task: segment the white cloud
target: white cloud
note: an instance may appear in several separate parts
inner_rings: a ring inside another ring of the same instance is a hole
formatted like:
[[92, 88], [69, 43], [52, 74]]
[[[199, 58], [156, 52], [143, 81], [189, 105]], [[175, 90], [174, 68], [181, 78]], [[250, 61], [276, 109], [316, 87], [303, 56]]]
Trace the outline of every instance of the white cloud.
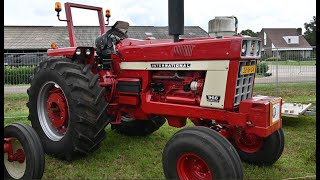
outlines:
[[[239, 31], [246, 29], [250, 29], [254, 31], [259, 31], [263, 28], [296, 28], [300, 27], [304, 30], [304, 23], [309, 22], [316, 13], [316, 0], [306, 0], [302, 2], [294, 2], [290, 0], [280, 0], [258, 1], [254, 0], [240, 1], [225, 0], [223, 1], [201, 0], [196, 1], [192, 0], [185, 0], [185, 25], [199, 26], [208, 31], [208, 21], [212, 19], [216, 16], [227, 16], [234, 15], [238, 17], [239, 21]], [[118, 20], [128, 21], [132, 25], [167, 26], [168, 22], [168, 0], [107, 0], [109, 1], [93, 0], [89, 1], [85, 0], [70, 0], [67, 2], [71, 2], [103, 7], [104, 11], [107, 8], [111, 9], [111, 15], [110, 23], [112, 24]], [[54, 8], [55, 1], [51, 0], [4, 0], [4, 25], [66, 25], [66, 22], [58, 22]], [[74, 25], [97, 25], [98, 21], [95, 12], [88, 12], [81, 10], [73, 9]], [[65, 18], [64, 7], [60, 17]], [[64, 0], [60, 2], [64, 5]]]

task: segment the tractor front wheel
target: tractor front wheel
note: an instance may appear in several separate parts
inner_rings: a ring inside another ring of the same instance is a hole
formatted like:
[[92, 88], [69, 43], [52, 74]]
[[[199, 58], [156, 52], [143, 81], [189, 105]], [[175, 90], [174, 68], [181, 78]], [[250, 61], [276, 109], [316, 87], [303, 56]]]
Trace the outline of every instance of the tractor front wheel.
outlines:
[[45, 166], [45, 160], [43, 148], [41, 144], [40, 140], [33, 128], [23, 123], [14, 123], [9, 125], [4, 128], [4, 179], [40, 179], [42, 178]]
[[147, 120], [135, 120], [130, 117], [126, 116], [122, 116], [121, 119], [121, 124], [112, 124], [111, 127], [112, 129], [121, 134], [123, 134], [129, 136], [146, 136], [151, 134], [159, 129], [166, 121], [166, 119], [162, 116], [155, 116]]
[[283, 131], [282, 129], [279, 129], [266, 138], [262, 138], [253, 134], [247, 134], [243, 131], [237, 132], [236, 131], [234, 137], [231, 142], [237, 150], [239, 155], [242, 160], [250, 164], [261, 166], [269, 166], [275, 163], [279, 159], [283, 152], [285, 143]]
[[105, 139], [105, 133], [104, 129], [111, 119], [106, 115], [105, 110], [108, 104], [105, 100], [104, 95], [105, 89], [99, 85], [99, 75], [92, 73], [90, 65], [72, 63], [68, 58], [63, 60], [53, 60], [42, 62], [36, 69], [31, 81], [31, 87], [28, 89], [29, 101], [27, 105], [29, 109], [29, 119], [40, 138], [46, 153], [50, 154], [62, 159], [71, 160], [78, 155], [85, 155], [97, 149], [101, 141]]
[[221, 135], [212, 129], [205, 127], [198, 126], [196, 127], [191, 127], [185, 128], [177, 132], [168, 142], [165, 147], [162, 158], [164, 172], [166, 179], [180, 179], [189, 180], [198, 179], [202, 180], [221, 179], [243, 179], [243, 169], [240, 158], [231, 143]]

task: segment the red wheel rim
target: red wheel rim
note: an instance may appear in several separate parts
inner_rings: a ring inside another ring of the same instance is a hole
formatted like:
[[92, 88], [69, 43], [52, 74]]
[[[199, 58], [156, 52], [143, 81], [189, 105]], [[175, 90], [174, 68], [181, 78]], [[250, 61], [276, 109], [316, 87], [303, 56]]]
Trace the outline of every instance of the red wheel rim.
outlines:
[[13, 137], [9, 138], [4, 138], [4, 167], [7, 171], [8, 173], [11, 177], [10, 179], [21, 179], [25, 173], [27, 169], [27, 163], [28, 159], [27, 158], [23, 147], [21, 143], [18, 139], [17, 139]]
[[235, 142], [239, 149], [245, 152], [250, 153], [254, 153], [260, 150], [263, 145], [263, 138], [260, 137], [254, 134], [248, 134], [243, 131], [241, 131], [241, 133], [235, 138]]
[[16, 159], [19, 163], [23, 163], [25, 160], [25, 154], [24, 150], [20, 148], [21, 149], [17, 149], [16, 154], [15, 152]]
[[186, 180], [193, 180], [197, 179], [206, 180], [211, 180], [212, 178], [212, 174], [209, 168], [209, 167], [205, 161], [197, 155], [192, 153], [188, 153], [181, 156], [180, 156], [177, 162], [177, 170], [179, 178], [179, 179]]
[[60, 88], [52, 87], [49, 92], [49, 94], [47, 102], [47, 110], [49, 119], [54, 128], [61, 134], [63, 134], [66, 132], [68, 125], [68, 107], [66, 99], [61, 89]]

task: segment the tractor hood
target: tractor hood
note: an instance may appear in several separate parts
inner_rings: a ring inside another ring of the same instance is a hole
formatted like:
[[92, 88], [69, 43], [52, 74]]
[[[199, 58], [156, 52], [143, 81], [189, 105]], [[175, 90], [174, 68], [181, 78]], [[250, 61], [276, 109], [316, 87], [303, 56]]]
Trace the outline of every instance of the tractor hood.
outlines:
[[231, 37], [215, 38], [208, 37], [202, 38], [196, 38], [180, 39], [180, 41], [174, 43], [172, 39], [160, 40], [140, 40], [128, 38], [121, 41], [117, 46], [117, 50], [119, 54], [123, 57], [125, 61], [150, 61], [177, 60], [203, 60], [240, 59], [241, 53], [241, 48], [243, 37], [229, 36]]

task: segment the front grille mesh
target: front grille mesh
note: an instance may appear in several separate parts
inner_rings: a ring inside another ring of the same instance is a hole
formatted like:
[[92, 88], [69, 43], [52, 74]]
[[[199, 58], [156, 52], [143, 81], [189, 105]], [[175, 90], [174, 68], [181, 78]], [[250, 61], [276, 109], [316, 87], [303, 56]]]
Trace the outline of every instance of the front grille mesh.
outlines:
[[254, 74], [251, 74], [241, 75], [241, 67], [243, 66], [256, 65], [256, 60], [252, 60], [250, 61], [240, 61], [239, 64], [238, 77], [237, 77], [235, 93], [234, 104], [235, 106], [240, 104], [240, 101], [247, 99], [252, 97], [252, 91], [254, 78]]

